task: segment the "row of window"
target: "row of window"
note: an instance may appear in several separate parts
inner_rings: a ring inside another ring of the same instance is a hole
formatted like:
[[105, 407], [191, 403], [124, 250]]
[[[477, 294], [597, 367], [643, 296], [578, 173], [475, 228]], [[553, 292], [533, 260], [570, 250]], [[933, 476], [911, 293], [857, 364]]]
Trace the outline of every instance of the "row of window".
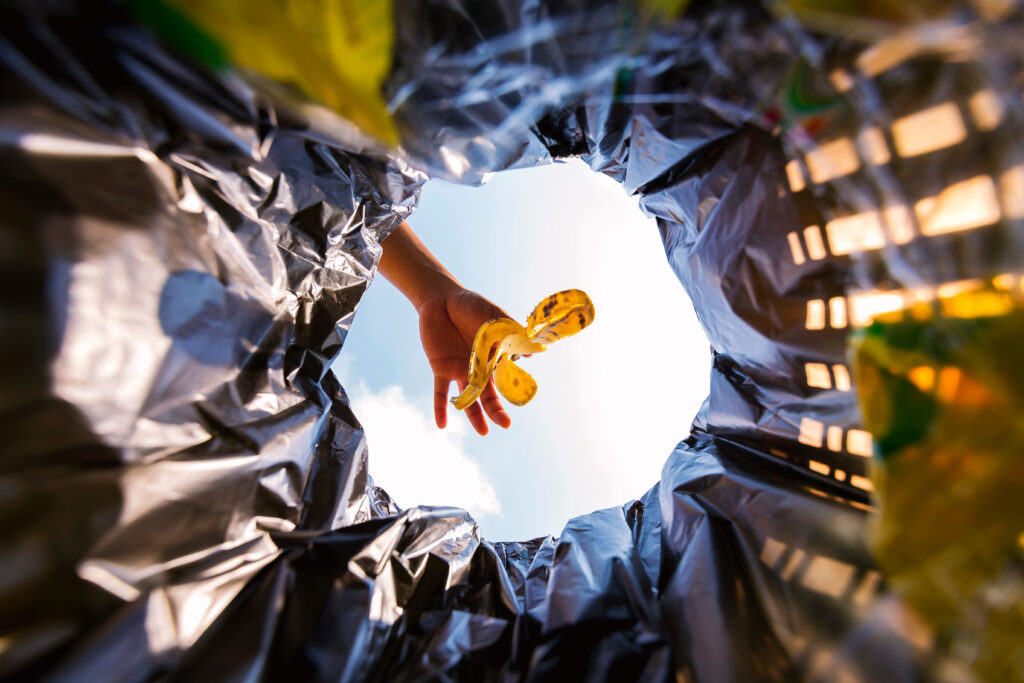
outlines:
[[795, 547], [791, 549], [785, 544], [771, 537], [766, 537], [760, 556], [761, 561], [774, 571], [778, 572], [784, 581], [797, 581], [806, 588], [840, 599], [846, 597], [857, 606], [866, 607], [874, 597], [879, 587], [881, 579], [879, 572], [868, 569], [857, 579], [858, 570], [854, 565], [821, 555], [811, 555], [802, 549]]
[[[874, 290], [854, 293], [847, 297], [809, 300], [806, 305], [805, 327], [809, 330], [842, 329], [848, 326], [862, 327], [869, 325], [876, 317], [900, 311], [911, 311], [914, 315], [931, 317], [933, 303], [939, 302], [944, 316], [958, 318], [969, 318], [987, 315], [1005, 315], [1016, 305], [1016, 300], [1024, 296], [1024, 277], [1005, 272], [988, 281], [978, 278], [955, 281], [933, 286], [922, 286], [898, 290]], [[959, 296], [969, 293], [967, 297]]]
[[846, 392], [851, 390], [852, 386], [848, 367], [842, 364], [835, 364], [830, 366], [824, 363], [810, 362], [804, 364], [807, 386], [814, 388], [830, 389], [834, 388], [839, 391]]
[[826, 223], [824, 233], [819, 225], [808, 226], [801, 231], [791, 231], [786, 235], [794, 265], [827, 259], [829, 255], [838, 256], [880, 249], [888, 244], [904, 245], [916, 237], [919, 229], [921, 235], [931, 236], [973, 229], [994, 224], [1004, 216], [1011, 219], [1024, 218], [1024, 164], [1010, 168], [1001, 175], [997, 184], [991, 176], [981, 175], [950, 185], [937, 195], [918, 200], [912, 210], [904, 205], [891, 205], [883, 208], [836, 218]]
[[[806, 154], [802, 164], [797, 160], [790, 161], [785, 168], [792, 192], [802, 191], [806, 186], [807, 176], [816, 185], [857, 172], [864, 163], [871, 166], [880, 166], [891, 162], [892, 154], [881, 129], [872, 125], [860, 131], [853, 137], [844, 137], [822, 143]], [[911, 158], [956, 145], [967, 139], [969, 133], [957, 103], [950, 101], [918, 111], [895, 120], [890, 129], [896, 154], [902, 158]], [[990, 132], [1002, 123], [1005, 112], [999, 97], [994, 91], [986, 89], [974, 93], [966, 102], [975, 127], [980, 132]]]

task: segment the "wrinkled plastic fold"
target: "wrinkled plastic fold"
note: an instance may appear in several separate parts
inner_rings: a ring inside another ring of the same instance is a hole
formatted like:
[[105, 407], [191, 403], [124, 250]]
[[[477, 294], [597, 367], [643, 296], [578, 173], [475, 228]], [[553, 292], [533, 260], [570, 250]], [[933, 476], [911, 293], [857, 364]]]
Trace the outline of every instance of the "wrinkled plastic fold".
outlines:
[[[391, 71], [373, 98], [331, 108], [302, 99], [312, 91], [197, 62], [123, 5], [102, 3], [10, 3], [0, 11], [0, 191], [3, 229], [0, 253], [0, 518], [0, 675], [51, 680], [846, 680], [1024, 680], [1013, 634], [1020, 632], [1021, 411], [1024, 371], [1011, 351], [1021, 335], [1023, 184], [1020, 11], [998, 3], [902, 10], [879, 2], [853, 17], [836, 14], [827, 3], [692, 3], [667, 19], [649, 3], [395, 0]], [[558, 537], [491, 543], [465, 511], [444, 507], [403, 509], [368, 477], [366, 437], [332, 369], [389, 233], [413, 211], [427, 177], [478, 183], [492, 172], [576, 157], [621, 183], [657, 221], [669, 263], [693, 302], [714, 354], [709, 397], [650, 489], [629, 503], [570, 519]], [[364, 131], [351, 118], [380, 115], [379, 94], [391, 120]]]

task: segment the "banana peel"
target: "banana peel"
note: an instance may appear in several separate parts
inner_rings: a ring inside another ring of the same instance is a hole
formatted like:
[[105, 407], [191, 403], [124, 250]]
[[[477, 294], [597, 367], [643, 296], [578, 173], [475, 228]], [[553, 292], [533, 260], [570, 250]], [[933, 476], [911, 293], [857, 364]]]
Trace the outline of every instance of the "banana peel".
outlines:
[[487, 321], [478, 329], [473, 342], [468, 371], [468, 385], [462, 393], [450, 401], [457, 409], [463, 410], [475, 402], [486, 386], [489, 379], [493, 375], [498, 392], [513, 405], [522, 406], [531, 401], [537, 391], [537, 384], [533, 377], [514, 362], [522, 355], [540, 353], [557, 340], [576, 334], [592, 322], [595, 314], [594, 306], [587, 294], [580, 290], [572, 289], [553, 294], [537, 305], [528, 317], [526, 326], [508, 318], [498, 318]]

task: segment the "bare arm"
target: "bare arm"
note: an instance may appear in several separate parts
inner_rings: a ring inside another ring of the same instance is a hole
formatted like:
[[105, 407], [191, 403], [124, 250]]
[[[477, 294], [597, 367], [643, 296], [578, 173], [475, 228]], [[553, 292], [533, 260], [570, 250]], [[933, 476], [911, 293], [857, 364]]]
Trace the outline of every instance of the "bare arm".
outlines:
[[[441, 429], [447, 425], [448, 391], [452, 380], [456, 381], [461, 391], [466, 385], [470, 353], [475, 333], [481, 324], [495, 317], [510, 317], [503, 310], [477, 293], [467, 289], [444, 267], [415, 234], [407, 223], [403, 222], [384, 242], [379, 271], [412, 303], [418, 314], [421, 342], [434, 376], [434, 403], [435, 421]], [[470, 422], [480, 435], [489, 433], [485, 414], [496, 424], [504, 428], [510, 426], [511, 420], [501, 403], [492, 381], [481, 395], [480, 399], [465, 411]]]
[[427, 248], [413, 231], [407, 222], [403, 221], [383, 243], [383, 252], [378, 269], [413, 305], [418, 312], [422, 302], [429, 297], [442, 293], [465, 289], [458, 281]]

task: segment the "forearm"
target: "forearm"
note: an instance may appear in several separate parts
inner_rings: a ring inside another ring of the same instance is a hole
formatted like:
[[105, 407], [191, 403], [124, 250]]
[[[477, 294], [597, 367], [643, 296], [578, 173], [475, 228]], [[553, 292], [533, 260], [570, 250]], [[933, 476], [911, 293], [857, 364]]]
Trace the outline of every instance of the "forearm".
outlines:
[[439, 261], [420, 240], [407, 223], [403, 221], [382, 244], [383, 253], [377, 270], [387, 279], [419, 310], [421, 303], [432, 295], [463, 287], [458, 281]]

